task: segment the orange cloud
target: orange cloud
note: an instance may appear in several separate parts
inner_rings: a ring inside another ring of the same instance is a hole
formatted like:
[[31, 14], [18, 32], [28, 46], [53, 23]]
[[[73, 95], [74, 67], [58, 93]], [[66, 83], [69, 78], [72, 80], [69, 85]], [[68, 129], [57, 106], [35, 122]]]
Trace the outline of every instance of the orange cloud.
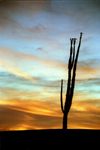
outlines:
[[98, 69], [96, 68], [91, 68], [91, 65], [90, 67], [86, 66], [88, 67], [80, 66], [79, 62], [78, 64], [77, 71], [77, 78], [81, 78], [79, 79], [84, 78], [90, 78], [91, 76], [95, 76], [99, 75], [99, 67]]
[[1, 130], [5, 129], [8, 130], [15, 130], [32, 129], [37, 129], [42, 128], [40, 129], [47, 128], [55, 128], [59, 125], [57, 124], [61, 124], [61, 115], [60, 115], [58, 106], [51, 106], [53, 105], [47, 102], [43, 102], [29, 101], [24, 101], [14, 100], [16, 101], [10, 100], [12, 101], [7, 101], [3, 103], [3, 101], [1, 105], [0, 104], [0, 109], [2, 112], [2, 116], [0, 117], [1, 123]]
[[[53, 129], [62, 128], [63, 115], [61, 111], [60, 104], [59, 102], [59, 104], [46, 101], [45, 102], [37, 101], [32, 101], [26, 100], [28, 101], [14, 100], [9, 100], [5, 101], [5, 100], [0, 102], [1, 103], [0, 108], [2, 114], [0, 118], [1, 122], [1, 130], [22, 130], [41, 129]], [[73, 102], [73, 103], [68, 116], [68, 128], [87, 129], [100, 129], [100, 123], [99, 118], [100, 112], [99, 108], [94, 105], [95, 103], [95, 102], [91, 100], [86, 100], [88, 101], [77, 102]]]
[[77, 77], [81, 79], [81, 78], [85, 78], [83, 79], [87, 78], [91, 78], [100, 74], [99, 70], [100, 70], [98, 65], [96, 64], [98, 64], [98, 60], [92, 59], [93, 60], [83, 61], [79, 61], [77, 65]]
[[38, 101], [33, 100], [35, 101], [30, 100], [26, 100], [26, 101], [16, 99], [14, 100], [1, 100], [0, 103], [2, 105], [7, 105], [7, 107], [9, 107], [15, 110], [30, 112], [34, 114], [38, 114], [52, 116], [60, 116], [60, 114], [58, 114], [59, 110], [59, 107], [49, 102], [44, 102], [36, 100]]
[[99, 120], [100, 112], [99, 107], [97, 107], [97, 104], [100, 105], [100, 100], [89, 100], [91, 99], [87, 100], [89, 99], [82, 101], [76, 101], [76, 102], [74, 101], [72, 105], [71, 110], [69, 113], [69, 128], [75, 128], [79, 129], [77, 128], [84, 129], [100, 129], [100, 118]]

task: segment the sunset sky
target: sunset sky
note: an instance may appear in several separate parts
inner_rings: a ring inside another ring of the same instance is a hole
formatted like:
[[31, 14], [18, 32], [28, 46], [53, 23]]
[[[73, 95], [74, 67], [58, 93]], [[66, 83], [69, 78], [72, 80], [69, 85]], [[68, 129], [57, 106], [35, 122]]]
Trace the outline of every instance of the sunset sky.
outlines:
[[30, 2], [26, 1], [6, 2], [0, 2], [0, 131], [13, 130], [21, 130], [44, 129], [61, 129], [62, 127], [63, 116], [60, 104], [60, 93], [61, 79], [64, 79], [64, 85], [63, 98], [65, 102], [66, 87], [68, 76], [68, 62], [70, 51], [70, 38], [77, 38], [76, 47], [76, 51], [79, 42], [80, 32], [83, 32], [82, 42], [81, 44], [77, 67], [76, 79], [73, 99], [71, 108], [68, 117], [68, 129], [100, 129], [100, 0], [74, 1], [44, 1]]

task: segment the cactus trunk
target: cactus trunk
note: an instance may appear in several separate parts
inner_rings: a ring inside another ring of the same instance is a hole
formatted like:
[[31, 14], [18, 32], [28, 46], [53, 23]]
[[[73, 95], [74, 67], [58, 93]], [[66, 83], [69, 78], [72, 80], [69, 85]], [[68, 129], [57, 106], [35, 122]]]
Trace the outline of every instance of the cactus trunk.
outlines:
[[[70, 50], [70, 54], [68, 66], [68, 80], [67, 87], [66, 96], [65, 105], [63, 109], [63, 101], [62, 97], [63, 89], [63, 80], [61, 80], [61, 107], [63, 114], [63, 129], [67, 129], [67, 125], [68, 113], [70, 109], [72, 102], [72, 100], [74, 92], [75, 82], [76, 70], [78, 58], [80, 46], [81, 44], [82, 33], [80, 33], [80, 38], [78, 47], [76, 55], [76, 59], [75, 56], [75, 45], [76, 39], [74, 38], [70, 39], [71, 45]], [[71, 80], [71, 72], [73, 68], [73, 75]], [[72, 46], [73, 44], [73, 48]], [[72, 56], [73, 54], [73, 58]]]
[[67, 126], [68, 114], [67, 112], [64, 112], [63, 119], [63, 129], [66, 130], [67, 128]]

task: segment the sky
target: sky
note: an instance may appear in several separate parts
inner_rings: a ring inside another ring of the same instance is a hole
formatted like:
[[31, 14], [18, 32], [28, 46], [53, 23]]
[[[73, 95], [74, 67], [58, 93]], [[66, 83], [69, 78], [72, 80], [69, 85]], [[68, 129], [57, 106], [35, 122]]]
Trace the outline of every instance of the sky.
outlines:
[[0, 131], [17, 130], [49, 129], [62, 129], [63, 115], [60, 104], [60, 99], [61, 79], [64, 79], [63, 104], [65, 101], [65, 96], [67, 88], [68, 72], [68, 63], [70, 52], [70, 38], [77, 38], [76, 45], [76, 51], [79, 43], [80, 32], [83, 32], [82, 41], [79, 54], [77, 66], [74, 94], [71, 107], [68, 116], [68, 129], [100, 129], [100, 45], [99, 47], [100, 39], [100, 1], [96, 0], [82, 1], [84, 0], [68, 1], [56, 1], [52, 0], [46, 1], [43, 1], [1, 1], [0, 4]]

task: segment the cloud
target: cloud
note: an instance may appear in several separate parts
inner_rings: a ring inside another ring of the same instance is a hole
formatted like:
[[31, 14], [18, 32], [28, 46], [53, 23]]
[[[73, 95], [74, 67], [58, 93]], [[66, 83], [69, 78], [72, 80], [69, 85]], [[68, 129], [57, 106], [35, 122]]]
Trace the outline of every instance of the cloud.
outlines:
[[[81, 79], [76, 79], [76, 84], [80, 85], [78, 86], [90, 87], [96, 87], [97, 88], [100, 84], [100, 78], [97, 78], [93, 77], [95, 78], [91, 78]], [[95, 88], [92, 89], [94, 90]], [[95, 92], [96, 92], [96, 91], [95, 90]], [[97, 92], [98, 92], [98, 91], [97, 90]]]
[[100, 129], [100, 123], [99, 119], [100, 117], [92, 113], [87, 113], [89, 112], [85, 113], [83, 110], [83, 112], [81, 111], [77, 111], [79, 112], [75, 112], [71, 113], [70, 111], [69, 115], [68, 124], [69, 128], [80, 129]]
[[[17, 65], [18, 57], [16, 61], [16, 57], [13, 55], [14, 54], [10, 52], [3, 49], [2, 51], [0, 48], [1, 58], [0, 56], [1, 69], [5, 70], [6, 71], [11, 72], [11, 73], [22, 77], [30, 80], [33, 82], [34, 80], [29, 74], [29, 73], [22, 71], [21, 66]], [[15, 61], [14, 59], [15, 57]]]
[[2, 123], [1, 124], [1, 130], [25, 130], [40, 129], [51, 129], [56, 127], [57, 126], [59, 127], [61, 123], [60, 119], [61, 121], [61, 118], [60, 117], [56, 117], [43, 115], [33, 114], [31, 113], [21, 112], [17, 110], [14, 110], [9, 107], [10, 108], [4, 108], [6, 109], [5, 113], [3, 113], [2, 112], [2, 117], [5, 117], [7, 115], [6, 113], [8, 113], [8, 117], [6, 120], [2, 121], [2, 118], [0, 118]]
[[59, 108], [56, 106], [51, 106], [53, 105], [47, 102], [43, 102], [29, 101], [9, 100], [11, 101], [6, 101], [0, 105], [0, 110], [2, 114], [0, 117], [1, 123], [1, 130], [10, 130], [31, 129], [37, 129], [42, 128], [46, 129], [59, 127], [61, 123], [61, 118], [60, 114], [61, 113], [57, 113], [57, 109], [58, 111], [59, 112]]
[[[56, 105], [56, 103], [52, 104], [52, 102], [31, 101], [22, 101], [18, 99], [19, 100], [12, 100], [2, 101], [1, 105], [0, 106], [0, 110], [2, 115], [0, 116], [1, 124], [1, 128], [0, 130], [22, 130], [41, 129], [51, 129], [62, 128], [62, 125], [63, 115], [61, 111], [60, 105]], [[73, 103], [70, 111], [68, 117], [68, 128], [94, 129], [99, 129], [100, 127], [100, 123], [99, 119], [100, 113], [99, 107], [96, 107], [95, 104], [99, 102], [100, 102], [100, 100], [96, 100], [92, 101], [93, 100], [86, 100], [88, 101], [75, 102]]]
[[[28, 79], [33, 82], [34, 80], [34, 79], [30, 74], [33, 72], [30, 70], [34, 70], [34, 72], [44, 74], [44, 70], [56, 69], [61, 70], [65, 70], [66, 68], [66, 64], [58, 60], [50, 59], [52, 60], [40, 58], [34, 55], [26, 54], [15, 52], [12, 50], [4, 49], [4, 48], [2, 49], [1, 47], [0, 51], [1, 55], [0, 60], [1, 64], [1, 68], [5, 70], [6, 71], [10, 72], [14, 74], [22, 77]], [[30, 64], [31, 62], [31, 66]], [[45, 69], [42, 69], [43, 68]], [[46, 72], [45, 73], [46, 75]]]
[[100, 115], [100, 111], [98, 106], [97, 108], [97, 104], [100, 104], [100, 100], [95, 100], [87, 99], [89, 100], [84, 100], [79, 102], [77, 101], [75, 102], [74, 100], [72, 107], [71, 106], [71, 111], [69, 113], [69, 128], [73, 128], [74, 126], [74, 128], [89, 129], [89, 128], [92, 129], [99, 129], [100, 127], [100, 120], [99, 122]]
[[34, 114], [38, 114], [52, 116], [59, 116], [60, 118], [61, 114], [59, 112], [59, 105], [55, 102], [52, 101], [54, 100], [48, 101], [49, 100], [45, 101], [43, 101], [36, 99], [38, 100], [33, 99], [35, 100], [26, 99], [28, 100], [21, 100], [20, 97], [19, 98], [15, 98], [11, 99], [11, 98], [7, 100], [0, 100], [0, 104], [2, 105], [6, 105], [10, 107], [12, 107], [12, 109], [14, 109], [22, 111], [30, 112]]
[[52, 81], [51, 79], [51, 81], [47, 78], [39, 76], [37, 77], [33, 77], [35, 81], [34, 80], [34, 84], [30, 81], [29, 80], [19, 76], [13, 74], [5, 71], [1, 71], [3, 72], [0, 72], [0, 78], [1, 88], [3, 83], [3, 86], [6, 85], [5, 87], [6, 89], [7, 85], [11, 84], [15, 87], [17, 87], [21, 85], [24, 85], [24, 89], [25, 87], [25, 86], [29, 88], [29, 85], [31, 89], [32, 87], [33, 86], [48, 87], [52, 88], [55, 87], [53, 88], [58, 88], [60, 84], [61, 81], [59, 80], [54, 80]]
[[[39, 1], [38, 3], [34, 1], [34, 2], [31, 1], [27, 2], [23, 1], [25, 2], [18, 1], [20, 2], [17, 1], [16, 3], [16, 1], [12, 2], [13, 1], [9, 2], [5, 1], [7, 2], [2, 1], [0, 6], [2, 11], [5, 10], [3, 11], [7, 10], [5, 11], [11, 13], [16, 13], [17, 12], [22, 15], [23, 14], [28, 15], [26, 14], [30, 15], [28, 14], [32, 15], [32, 14], [37, 12], [37, 13], [41, 11], [44, 7], [47, 2], [45, 1], [43, 2]], [[33, 2], [34, 5], [32, 5]]]
[[77, 75], [78, 73], [78, 78], [89, 78], [99, 75], [99, 66], [97, 64], [98, 60], [94, 61], [96, 60], [93, 59], [86, 61], [78, 61], [77, 68], [77, 73], [78, 71]]
[[37, 50], [42, 51], [44, 50], [42, 49], [44, 48], [40, 47], [38, 48], [37, 49]]
[[[47, 35], [48, 32], [48, 28], [46, 28], [40, 23], [36, 23], [37, 18], [40, 13], [41, 12], [43, 7], [44, 7], [46, 2], [37, 2], [39, 3], [33, 2], [15, 2], [1, 2], [0, 9], [0, 13], [2, 14], [0, 18], [1, 18], [0, 23], [0, 29], [2, 36], [5, 40], [6, 43], [6, 38], [9, 41], [13, 40], [15, 41], [19, 41], [19, 38], [21, 42], [21, 40], [28, 41], [32, 40], [33, 41], [41, 38], [41, 34], [43, 38], [44, 33], [45, 34]], [[25, 23], [27, 22], [31, 22], [29, 24]], [[31, 5], [31, 3], [35, 4], [33, 5]], [[11, 43], [12, 45], [12, 42]]]

